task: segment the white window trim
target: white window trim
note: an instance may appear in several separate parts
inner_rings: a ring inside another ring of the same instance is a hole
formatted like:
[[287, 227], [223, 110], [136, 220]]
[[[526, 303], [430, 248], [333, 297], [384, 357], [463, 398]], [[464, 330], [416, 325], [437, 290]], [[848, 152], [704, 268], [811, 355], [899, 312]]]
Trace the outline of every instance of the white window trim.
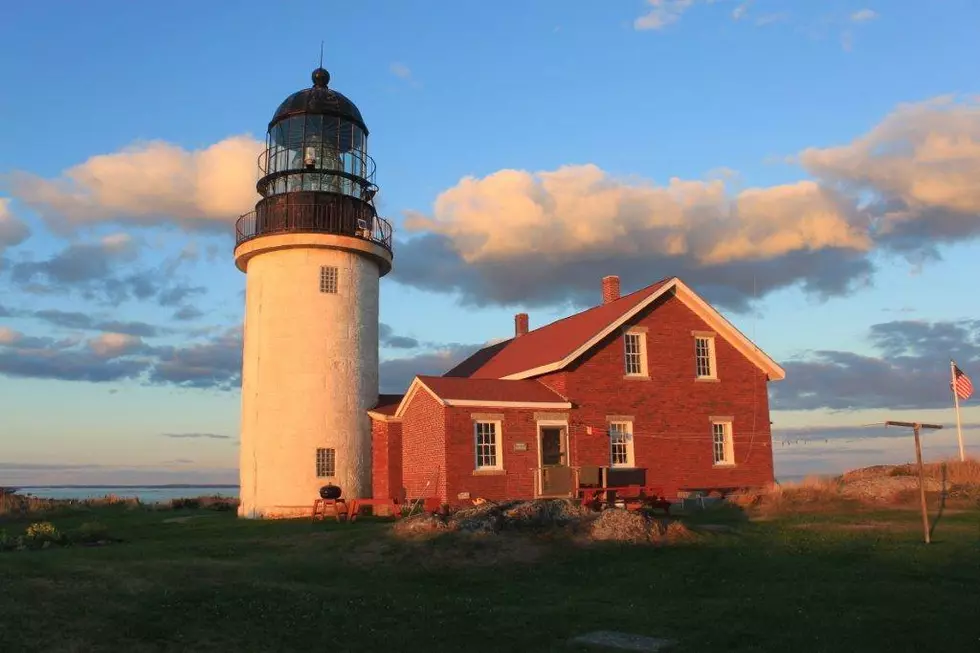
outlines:
[[[640, 378], [649, 376], [647, 356], [647, 352], [646, 329], [634, 327], [628, 329], [624, 332], [623, 343], [623, 369], [625, 377]], [[631, 372], [627, 371], [627, 346], [628, 336], [636, 335], [639, 345], [640, 373]]]
[[[731, 467], [735, 466], [734, 446], [733, 435], [733, 425], [732, 420], [726, 419], [713, 419], [711, 422], [711, 450], [712, 462], [714, 467]], [[714, 438], [716, 425], [723, 425], [725, 430], [724, 436], [725, 440], [724, 444], [725, 454], [725, 458], [722, 462], [715, 461], [714, 452], [715, 442]]]
[[[712, 380], [718, 380], [718, 375], [716, 353], [715, 338], [715, 334], [699, 333], [694, 333], [695, 355], [695, 376], [697, 379]], [[699, 374], [698, 369], [698, 362], [697, 341], [701, 339], [707, 340], [709, 356], [710, 374], [706, 375]]]
[[556, 427], [563, 429], [563, 444], [566, 450], [566, 466], [571, 466], [570, 455], [569, 424], [567, 420], [546, 419], [536, 420], [537, 440], [537, 448], [538, 454], [537, 456], [538, 468], [543, 468], [542, 434], [543, 428]]
[[569, 428], [569, 424], [567, 420], [559, 419], [542, 419], [536, 421], [536, 426], [537, 434], [536, 438], [537, 460], [537, 469], [535, 473], [535, 490], [536, 496], [542, 496], [543, 492], [542, 484], [543, 480], [542, 473], [543, 475], [543, 428], [554, 427], [558, 427], [562, 429], [563, 444], [565, 448], [565, 465], [571, 467], [571, 458]]
[[[607, 424], [607, 429], [609, 440], [609, 458], [610, 466], [614, 468], [635, 468], [635, 457], [633, 427], [633, 422], [626, 420], [610, 420]], [[625, 425], [627, 434], [626, 439], [626, 449], [627, 461], [624, 463], [616, 463], [613, 459], [613, 438], [612, 429], [613, 425]]]
[[[474, 471], [503, 470], [502, 422], [502, 420], [492, 419], [478, 419], [473, 421], [473, 432], [472, 437], [474, 457]], [[479, 465], [478, 428], [480, 424], [493, 424], [495, 436], [494, 444], [495, 454], [495, 466]]]

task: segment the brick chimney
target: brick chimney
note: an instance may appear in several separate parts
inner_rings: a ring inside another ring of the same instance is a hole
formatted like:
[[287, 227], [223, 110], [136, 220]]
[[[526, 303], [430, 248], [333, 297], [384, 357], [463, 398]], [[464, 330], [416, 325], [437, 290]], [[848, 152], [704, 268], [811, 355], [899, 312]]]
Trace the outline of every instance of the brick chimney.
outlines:
[[518, 337], [527, 333], [529, 329], [529, 317], [527, 313], [519, 313], [515, 315], [515, 337]]
[[603, 304], [605, 304], [619, 299], [620, 295], [620, 280], [618, 276], [614, 275], [609, 275], [602, 278], [602, 294]]

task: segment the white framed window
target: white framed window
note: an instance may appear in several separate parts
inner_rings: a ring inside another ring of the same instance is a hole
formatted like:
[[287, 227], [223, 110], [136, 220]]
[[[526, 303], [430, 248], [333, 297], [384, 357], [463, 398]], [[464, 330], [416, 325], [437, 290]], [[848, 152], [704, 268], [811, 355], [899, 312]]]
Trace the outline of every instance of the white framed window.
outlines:
[[695, 348], [696, 378], [703, 379], [716, 379], [717, 375], [715, 349], [715, 340], [713, 335], [695, 335]]
[[717, 466], [734, 465], [735, 461], [732, 434], [732, 425], [731, 421], [712, 421], [712, 434], [713, 464]]
[[637, 330], [629, 330], [624, 335], [624, 371], [626, 376], [647, 376], [646, 345], [646, 336], [645, 332]]
[[474, 426], [475, 448], [475, 469], [480, 470], [502, 470], [500, 421], [475, 421]]
[[319, 285], [321, 293], [337, 294], [338, 290], [338, 269], [334, 266], [321, 266], [320, 270]]
[[318, 478], [334, 477], [336, 472], [336, 453], [334, 448], [318, 448], [316, 451], [316, 474]]
[[610, 447], [610, 465], [613, 467], [634, 467], [634, 455], [632, 422], [624, 421], [613, 421], [608, 424], [608, 428]]

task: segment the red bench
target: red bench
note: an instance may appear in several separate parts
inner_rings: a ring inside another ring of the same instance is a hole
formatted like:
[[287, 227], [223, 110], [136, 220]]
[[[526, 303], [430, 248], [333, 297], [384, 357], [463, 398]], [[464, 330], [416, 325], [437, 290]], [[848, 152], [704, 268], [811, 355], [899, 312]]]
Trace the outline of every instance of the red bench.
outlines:
[[396, 500], [391, 498], [358, 498], [351, 501], [349, 522], [355, 521], [363, 506], [384, 506], [388, 507], [392, 515], [397, 519], [401, 517], [401, 508]]
[[631, 485], [629, 486], [589, 488], [579, 488], [579, 492], [582, 498], [583, 504], [592, 509], [600, 509], [614, 505], [618, 502], [622, 502], [627, 510], [638, 510], [646, 507], [663, 510], [669, 516], [670, 503], [663, 495], [662, 487]]

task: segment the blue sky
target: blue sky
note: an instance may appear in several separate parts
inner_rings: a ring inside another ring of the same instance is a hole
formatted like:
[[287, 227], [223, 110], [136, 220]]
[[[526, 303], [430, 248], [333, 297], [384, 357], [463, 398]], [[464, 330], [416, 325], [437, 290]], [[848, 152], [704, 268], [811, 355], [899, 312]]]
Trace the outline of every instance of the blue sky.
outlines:
[[[980, 317], [974, 295], [980, 227], [977, 5], [969, 0], [935, 2], [626, 0], [615, 3], [448, 3], [435, 10], [418, 3], [51, 3], [10, 7], [0, 28], [0, 118], [7, 127], [0, 159], [0, 483], [236, 481], [243, 278], [232, 261], [234, 219], [254, 204], [255, 150], [279, 101], [309, 83], [322, 39], [332, 86], [357, 102], [371, 131], [369, 148], [378, 165], [379, 207], [396, 228], [395, 271], [382, 281], [383, 389], [402, 390], [412, 373], [440, 373], [482, 342], [511, 335], [514, 313], [527, 310], [533, 327], [597, 302], [601, 275], [621, 274], [625, 292], [677, 273], [788, 369], [787, 380], [770, 388], [779, 475], [837, 471], [858, 465], [909, 460], [914, 455], [908, 435], [865, 426], [891, 417], [953, 423], [947, 366], [951, 355], [974, 377], [980, 375]], [[970, 452], [980, 455], [980, 411], [969, 400], [962, 411]], [[954, 428], [926, 436], [927, 458], [955, 454]]]

